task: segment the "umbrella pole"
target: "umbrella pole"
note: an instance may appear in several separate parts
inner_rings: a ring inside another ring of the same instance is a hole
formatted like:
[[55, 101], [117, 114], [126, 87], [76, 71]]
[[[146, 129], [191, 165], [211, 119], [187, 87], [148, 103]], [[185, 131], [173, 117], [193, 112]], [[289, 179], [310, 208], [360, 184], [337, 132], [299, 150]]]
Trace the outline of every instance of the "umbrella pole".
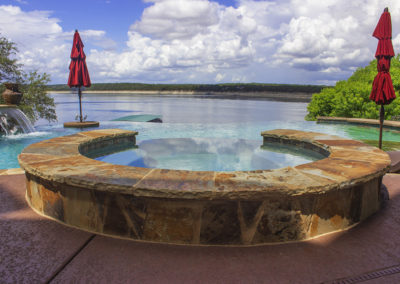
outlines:
[[83, 122], [82, 115], [82, 111], [81, 96], [81, 89], [79, 86], [78, 91], [79, 100], [80, 112], [80, 120], [81, 124]]
[[384, 107], [385, 106], [381, 105], [380, 114], [380, 125], [379, 142], [379, 149], [382, 149], [382, 133], [383, 129], [384, 115]]

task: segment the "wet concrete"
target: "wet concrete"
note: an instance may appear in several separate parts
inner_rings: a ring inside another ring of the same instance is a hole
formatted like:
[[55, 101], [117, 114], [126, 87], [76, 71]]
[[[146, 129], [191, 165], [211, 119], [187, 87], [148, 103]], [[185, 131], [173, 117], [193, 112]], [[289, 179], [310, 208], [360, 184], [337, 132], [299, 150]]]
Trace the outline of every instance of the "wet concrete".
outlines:
[[0, 179], [0, 279], [0, 283], [38, 283], [45, 282], [52, 277], [57, 270], [69, 259], [76, 253], [91, 235], [91, 234], [64, 226], [36, 214], [28, 206], [25, 199], [25, 179], [24, 175], [12, 175], [8, 176], [2, 175]]
[[400, 279], [400, 234], [400, 175], [390, 174], [384, 177], [383, 183], [387, 187], [390, 198], [383, 209], [359, 225], [347, 231], [326, 235], [313, 240], [295, 243], [249, 247], [232, 247], [186, 246], [143, 243], [91, 235], [82, 231], [69, 228], [37, 215], [27, 206], [24, 198], [25, 190], [25, 180], [24, 175], [0, 176], [0, 245], [0, 283], [37, 283], [49, 281], [53, 283], [179, 283], [319, 283], [324, 282], [331, 283], [335, 280], [352, 281], [356, 280], [367, 283], [398, 283]]
[[389, 155], [391, 160], [391, 168], [390, 172], [395, 173], [400, 173], [400, 151], [390, 151], [386, 153], [390, 154]]

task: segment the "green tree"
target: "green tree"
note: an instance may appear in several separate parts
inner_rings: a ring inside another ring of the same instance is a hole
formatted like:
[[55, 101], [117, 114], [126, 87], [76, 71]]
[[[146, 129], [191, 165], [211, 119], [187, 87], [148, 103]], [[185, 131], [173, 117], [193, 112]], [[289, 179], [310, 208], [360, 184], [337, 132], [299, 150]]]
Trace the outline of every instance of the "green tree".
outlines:
[[[49, 121], [57, 121], [54, 99], [49, 96], [46, 91], [47, 89], [47, 84], [50, 80], [48, 73], [40, 74], [36, 71], [32, 71], [28, 73], [22, 71], [23, 66], [17, 63], [16, 57], [18, 50], [15, 44], [4, 37], [0, 36], [0, 83], [9, 82], [20, 83], [20, 91], [24, 94], [21, 103], [18, 107], [22, 110], [33, 123], [40, 118], [43, 118]], [[4, 86], [1, 84], [0, 92], [4, 92]], [[4, 103], [2, 97], [0, 97], [0, 103]]]
[[17, 64], [17, 60], [15, 56], [17, 52], [17, 49], [14, 43], [10, 41], [6, 38], [0, 36], [0, 82], [9, 81], [15, 82], [19, 82], [21, 78], [21, 65]]
[[[369, 96], [372, 88], [372, 83], [377, 73], [377, 60], [372, 60], [369, 65], [363, 68], [358, 68], [347, 81], [338, 81], [335, 86], [325, 88], [319, 93], [313, 95], [312, 99], [307, 108], [308, 111], [307, 120], [314, 120], [319, 116], [332, 116], [341, 117], [378, 119], [380, 106], [369, 100]], [[399, 95], [400, 87], [400, 55], [395, 56], [397, 57], [392, 58], [390, 71], [396, 94]], [[389, 119], [400, 114], [400, 99], [396, 98], [390, 105], [385, 105], [385, 119]]]
[[27, 116], [31, 121], [36, 121], [40, 118], [43, 118], [49, 121], [56, 121], [57, 117], [55, 111], [55, 106], [54, 99], [47, 95], [46, 87], [50, 79], [49, 75], [45, 73], [43, 74], [39, 74], [35, 71], [30, 73], [26, 76], [25, 83], [22, 87], [23, 96], [22, 101], [20, 108]]

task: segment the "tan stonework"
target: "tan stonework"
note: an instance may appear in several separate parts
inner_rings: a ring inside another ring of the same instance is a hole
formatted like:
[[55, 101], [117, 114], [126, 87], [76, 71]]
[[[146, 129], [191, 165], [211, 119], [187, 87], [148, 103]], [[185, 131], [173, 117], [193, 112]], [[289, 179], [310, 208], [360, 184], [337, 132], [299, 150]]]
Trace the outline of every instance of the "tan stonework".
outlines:
[[139, 240], [183, 244], [228, 245], [247, 245], [305, 240], [327, 233], [346, 229], [358, 223], [377, 211], [380, 205], [380, 186], [382, 177], [390, 168], [390, 158], [385, 152], [360, 142], [325, 134], [292, 130], [275, 130], [263, 132], [264, 145], [278, 143], [314, 150], [327, 157], [321, 160], [297, 166], [271, 170], [223, 172], [153, 169], [114, 165], [91, 159], [98, 151], [107, 152], [135, 145], [137, 132], [112, 129], [89, 131], [51, 139], [27, 146], [18, 157], [20, 165], [26, 171], [27, 187], [26, 197], [30, 205], [41, 214], [78, 228], [101, 234]]
[[[379, 120], [373, 119], [355, 118], [335, 117], [328, 117], [321, 116], [317, 117], [317, 122], [342, 122], [361, 125], [372, 126], [379, 126], [380, 124]], [[385, 120], [383, 126], [386, 128], [400, 129], [400, 121], [395, 121]]]

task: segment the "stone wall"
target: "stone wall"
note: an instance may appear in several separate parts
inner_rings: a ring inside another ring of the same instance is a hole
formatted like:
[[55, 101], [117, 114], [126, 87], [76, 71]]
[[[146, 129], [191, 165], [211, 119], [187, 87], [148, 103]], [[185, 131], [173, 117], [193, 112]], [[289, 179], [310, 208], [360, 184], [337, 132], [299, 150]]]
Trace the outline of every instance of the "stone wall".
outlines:
[[291, 144], [323, 153], [327, 158], [303, 165], [272, 170], [221, 172], [211, 172], [152, 169], [113, 165], [94, 160], [82, 155], [99, 149], [134, 144], [136, 132], [113, 129], [90, 131], [52, 139], [28, 146], [19, 156], [20, 165], [26, 171], [27, 187], [26, 198], [31, 207], [39, 213], [63, 223], [91, 232], [130, 239], [157, 242], [204, 245], [248, 245], [306, 240], [327, 233], [346, 229], [358, 223], [379, 210], [381, 178], [390, 168], [390, 159], [385, 152], [357, 141], [324, 134], [291, 130], [276, 130], [263, 132], [264, 144], [271, 143]]

